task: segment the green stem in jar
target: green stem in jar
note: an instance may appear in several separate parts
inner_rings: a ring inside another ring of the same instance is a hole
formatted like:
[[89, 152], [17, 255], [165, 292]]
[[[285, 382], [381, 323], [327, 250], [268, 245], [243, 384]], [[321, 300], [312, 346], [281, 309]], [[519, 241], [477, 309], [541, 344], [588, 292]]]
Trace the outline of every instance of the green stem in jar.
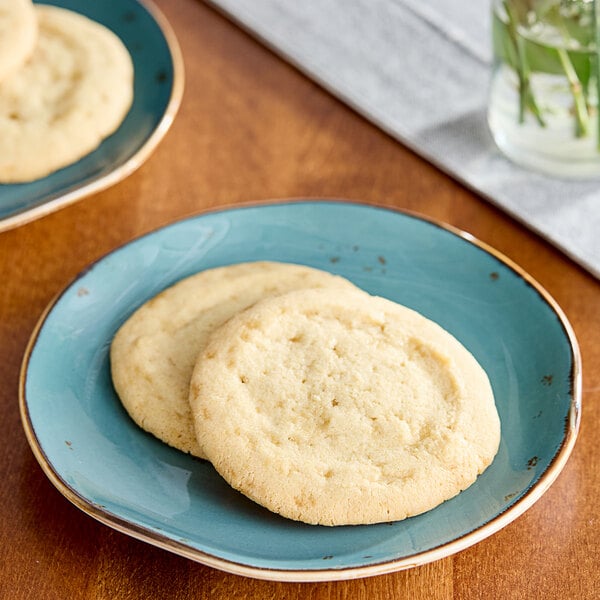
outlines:
[[595, 75], [596, 91], [596, 115], [597, 119], [596, 134], [596, 148], [599, 153], [600, 151], [600, 3], [598, 0], [594, 0], [593, 7], [594, 46], [593, 65]]
[[518, 34], [518, 18], [508, 0], [504, 0], [503, 4], [507, 17], [506, 27], [509, 39], [507, 49], [516, 72], [519, 82], [519, 123], [523, 123], [525, 119], [525, 113], [527, 108], [534, 115], [540, 126], [544, 127], [546, 125], [531, 89], [530, 76], [530, 72], [523, 40]]
[[568, 81], [570, 90], [573, 97], [576, 123], [576, 127], [575, 131], [576, 137], [583, 137], [587, 135], [589, 131], [589, 116], [583, 88], [570, 59], [567, 52], [564, 48], [558, 48], [557, 50], [560, 61]]
[[566, 49], [570, 41], [570, 36], [565, 23], [562, 19], [559, 27], [565, 47], [558, 47], [557, 52], [561, 65], [569, 84], [569, 88], [573, 97], [575, 118], [575, 133], [576, 137], [583, 137], [588, 135], [589, 131], [589, 116], [585, 92], [584, 88]]

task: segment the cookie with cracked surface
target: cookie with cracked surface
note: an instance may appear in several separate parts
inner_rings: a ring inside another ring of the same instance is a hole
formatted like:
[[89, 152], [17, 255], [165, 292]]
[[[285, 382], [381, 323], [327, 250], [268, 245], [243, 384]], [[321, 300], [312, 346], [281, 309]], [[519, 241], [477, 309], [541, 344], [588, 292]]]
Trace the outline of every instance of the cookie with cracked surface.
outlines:
[[133, 63], [125, 46], [112, 31], [80, 14], [50, 5], [35, 5], [39, 33], [32, 54], [18, 70], [2, 81], [0, 88], [0, 183], [15, 183], [32, 181], [75, 162], [98, 147], [102, 141], [118, 128], [128, 112], [133, 100]]
[[0, 0], [0, 81], [5, 79], [20, 68], [32, 53], [36, 42], [38, 30], [36, 14], [31, 0]]
[[195, 418], [198, 441], [219, 473], [235, 488], [267, 508], [286, 517], [313, 524], [332, 525], [363, 524], [399, 520], [431, 509], [468, 487], [493, 460], [499, 446], [500, 426], [491, 387], [484, 370], [460, 342], [439, 326], [411, 309], [360, 291], [337, 292], [325, 289], [296, 291], [261, 301], [233, 318], [213, 333], [192, 374], [189, 401]]
[[182, 280], [142, 305], [122, 326], [113, 339], [110, 354], [113, 383], [123, 405], [137, 424], [171, 446], [201, 458], [206, 458], [196, 439], [194, 425], [188, 403], [189, 381], [198, 355], [203, 349], [210, 334], [232, 316], [261, 299], [292, 290], [310, 287], [332, 287], [338, 289], [357, 289], [347, 280], [324, 271], [294, 264], [271, 262], [253, 262], [232, 265], [206, 270]]

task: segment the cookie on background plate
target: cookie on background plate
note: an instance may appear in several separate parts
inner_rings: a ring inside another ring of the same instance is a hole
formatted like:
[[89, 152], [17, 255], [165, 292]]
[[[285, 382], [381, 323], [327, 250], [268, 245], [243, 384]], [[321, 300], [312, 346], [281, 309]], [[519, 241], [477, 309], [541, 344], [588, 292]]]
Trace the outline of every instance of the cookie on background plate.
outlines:
[[125, 46], [115, 34], [100, 24], [72, 11], [48, 5], [35, 5], [38, 27], [37, 41], [30, 57], [19, 69], [4, 80], [0, 86], [0, 182], [7, 183], [27, 182], [43, 177], [78, 160], [98, 147], [102, 140], [115, 131], [123, 121], [133, 101], [133, 63]]
[[37, 19], [31, 0], [0, 0], [0, 83], [21, 67], [32, 53], [36, 42], [38, 30]]
[[398, 520], [427, 511], [467, 488], [492, 461], [499, 446], [500, 424], [489, 380], [478, 362], [456, 339], [438, 325], [410, 309], [360, 291], [335, 291], [325, 289], [297, 291], [262, 301], [234, 317], [215, 332], [197, 362], [190, 384], [190, 399], [198, 441], [211, 462], [229, 484], [268, 509], [289, 518], [313, 524], [332, 525], [363, 524]]
[[206, 270], [182, 280], [142, 305], [122, 326], [113, 339], [110, 355], [113, 383], [122, 403], [134, 421], [141, 427], [173, 447], [201, 458], [206, 456], [196, 440], [194, 425], [188, 402], [190, 378], [198, 355], [203, 349], [210, 334], [235, 314], [265, 297], [302, 288], [319, 287], [335, 288], [338, 295], [342, 290], [356, 290], [355, 286], [345, 279], [326, 272], [295, 264], [268, 262], [251, 262], [238, 264]]

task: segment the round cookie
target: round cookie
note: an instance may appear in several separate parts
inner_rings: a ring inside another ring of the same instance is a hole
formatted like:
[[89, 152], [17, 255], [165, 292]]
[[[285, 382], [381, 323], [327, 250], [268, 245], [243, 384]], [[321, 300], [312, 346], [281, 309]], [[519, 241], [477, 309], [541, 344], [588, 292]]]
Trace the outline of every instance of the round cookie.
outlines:
[[188, 401], [190, 378], [198, 355], [212, 332], [239, 311], [268, 296], [306, 287], [332, 287], [336, 289], [356, 289], [349, 281], [326, 272], [299, 265], [273, 262], [255, 262], [239, 264], [207, 270], [182, 280], [142, 305], [122, 326], [113, 339], [110, 355], [113, 383], [122, 403], [135, 422], [143, 428], [170, 445], [201, 458], [206, 458], [197, 442]]
[[488, 377], [472, 355], [452, 336], [436, 324], [404, 306], [357, 291], [340, 292], [323, 289], [296, 291], [260, 302], [230, 320], [213, 334], [194, 370], [190, 386], [190, 405], [195, 418], [198, 441], [215, 468], [232, 486], [265, 507], [288, 518], [321, 525], [365, 524], [403, 519], [427, 511], [469, 486], [493, 459], [499, 446], [500, 426]]
[[0, 0], [0, 82], [8, 77], [24, 64], [33, 51], [36, 41], [38, 29], [36, 15], [31, 0]]
[[133, 100], [133, 65], [129, 53], [119, 38], [105, 27], [79, 14], [53, 6], [35, 5], [39, 31], [36, 44], [32, 54], [22, 67], [0, 84], [0, 181], [5, 183], [26, 182], [45, 176], [76, 161], [96, 148], [102, 140], [117, 129], [127, 114]]

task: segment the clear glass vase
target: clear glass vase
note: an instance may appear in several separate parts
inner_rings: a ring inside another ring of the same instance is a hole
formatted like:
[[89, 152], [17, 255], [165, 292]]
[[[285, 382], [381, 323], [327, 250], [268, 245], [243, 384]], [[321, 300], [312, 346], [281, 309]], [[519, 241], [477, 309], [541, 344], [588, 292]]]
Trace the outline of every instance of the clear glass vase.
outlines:
[[600, 177], [600, 140], [598, 112], [600, 73], [597, 38], [597, 9], [595, 0], [493, 0], [492, 29], [494, 60], [488, 111], [488, 122], [495, 141], [506, 156], [523, 166], [561, 177]]

